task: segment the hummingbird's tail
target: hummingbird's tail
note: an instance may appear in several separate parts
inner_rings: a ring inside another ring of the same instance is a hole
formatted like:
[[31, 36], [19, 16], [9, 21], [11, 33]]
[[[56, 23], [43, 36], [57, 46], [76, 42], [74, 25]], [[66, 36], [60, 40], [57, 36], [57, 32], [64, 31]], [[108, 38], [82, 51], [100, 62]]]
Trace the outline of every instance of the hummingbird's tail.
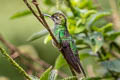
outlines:
[[81, 72], [85, 75], [83, 76], [86, 76], [84, 70], [85, 69], [83, 69], [78, 57], [74, 55], [68, 43], [64, 43], [63, 48], [59, 51], [61, 51], [68, 64], [78, 73], [80, 74]]
[[81, 64], [80, 59], [78, 54], [76, 55], [78, 63], [78, 64], [81, 70], [81, 71], [86, 78], [86, 74]]

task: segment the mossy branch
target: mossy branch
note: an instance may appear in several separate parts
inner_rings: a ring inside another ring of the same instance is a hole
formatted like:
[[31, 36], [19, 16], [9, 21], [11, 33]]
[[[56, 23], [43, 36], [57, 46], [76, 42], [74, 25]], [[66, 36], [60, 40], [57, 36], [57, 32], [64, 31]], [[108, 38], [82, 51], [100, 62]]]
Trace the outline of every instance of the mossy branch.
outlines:
[[29, 75], [25, 72], [23, 68], [18, 65], [20, 64], [18, 64], [9, 56], [5, 50], [6, 49], [4, 49], [0, 47], [0, 51], [2, 55], [4, 55], [6, 59], [8, 59], [13, 66], [18, 69], [18, 71], [26, 77], [27, 78], [25, 79], [32, 80]]

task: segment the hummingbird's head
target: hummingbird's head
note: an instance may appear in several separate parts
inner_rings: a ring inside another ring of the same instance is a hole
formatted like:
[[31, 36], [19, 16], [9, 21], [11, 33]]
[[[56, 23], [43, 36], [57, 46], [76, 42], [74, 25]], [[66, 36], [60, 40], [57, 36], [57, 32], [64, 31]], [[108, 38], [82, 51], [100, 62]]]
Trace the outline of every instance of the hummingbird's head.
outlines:
[[66, 24], [66, 18], [64, 14], [60, 12], [55, 12], [57, 13], [54, 13], [51, 17], [55, 24]]
[[52, 16], [44, 15], [50, 17], [54, 22], [56, 24], [63, 25], [61, 24], [66, 24], [66, 19], [65, 15], [61, 12], [57, 12], [51, 15]]

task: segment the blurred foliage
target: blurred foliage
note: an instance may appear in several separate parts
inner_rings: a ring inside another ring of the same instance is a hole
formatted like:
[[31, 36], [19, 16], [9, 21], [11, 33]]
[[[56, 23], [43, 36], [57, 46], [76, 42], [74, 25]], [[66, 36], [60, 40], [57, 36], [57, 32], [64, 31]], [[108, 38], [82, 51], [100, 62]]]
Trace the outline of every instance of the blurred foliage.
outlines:
[[11, 15], [11, 19], [13, 19], [23, 17], [27, 15], [31, 14], [31, 11], [26, 10], [24, 11], [19, 12], [15, 13], [12, 17]]
[[[96, 59], [97, 59], [97, 63], [98, 65], [99, 63], [99, 68], [93, 68], [95, 75], [94, 77], [90, 76], [89, 72], [88, 72], [86, 67], [84, 68], [89, 78], [85, 78], [82, 80], [103, 80], [101, 79], [108, 80], [117, 80], [120, 76], [120, 61], [119, 59], [120, 57], [116, 57], [114, 53], [117, 53], [119, 56], [120, 49], [120, 45], [116, 42], [118, 38], [120, 35], [120, 31], [115, 31], [113, 27], [114, 27], [114, 24], [108, 20], [108, 16], [109, 18], [111, 15], [110, 9], [105, 11], [98, 8], [97, 4], [96, 3], [95, 5], [93, 0], [70, 0], [71, 5], [67, 5], [70, 4], [66, 1], [68, 0], [61, 0], [60, 4], [57, 4], [59, 8], [60, 7], [59, 9], [65, 13], [67, 17], [68, 27], [68, 29], [70, 33], [74, 39], [76, 43], [77, 47], [79, 51], [79, 55], [82, 62], [84, 62], [83, 64], [85, 64], [85, 59], [86, 60], [90, 57]], [[56, 58], [55, 64], [53, 68], [51, 67], [49, 68], [41, 75], [40, 80], [57, 80], [57, 70], [62, 70], [60, 69], [68, 65], [61, 54]], [[46, 30], [40, 30], [42, 31], [33, 34], [28, 40], [29, 41], [33, 41], [37, 39], [41, 38], [45, 36], [44, 43], [46, 44], [52, 39]], [[15, 19], [21, 17], [27, 16], [28, 15], [32, 13], [26, 9], [25, 11], [14, 14], [11, 18], [11, 19]], [[55, 8], [57, 1], [51, 0], [43, 0], [43, 4], [51, 8], [48, 9], [54, 10], [52, 9]], [[76, 77], [72, 76], [69, 77], [61, 80], [75, 80]], [[99, 74], [99, 71], [97, 72], [98, 69], [102, 70], [101, 69], [101, 67], [103, 71], [102, 74]], [[55, 12], [58, 9], [55, 9], [54, 12], [47, 12], [51, 14]], [[100, 4], [106, 2], [102, 1], [99, 1]], [[39, 79], [35, 79], [32, 76], [33, 80], [37, 80]], [[118, 7], [119, 3], [119, 1], [117, 4]], [[92, 65], [93, 66], [97, 64], [92, 64]], [[72, 10], [73, 8], [74, 10], [74, 11]]]

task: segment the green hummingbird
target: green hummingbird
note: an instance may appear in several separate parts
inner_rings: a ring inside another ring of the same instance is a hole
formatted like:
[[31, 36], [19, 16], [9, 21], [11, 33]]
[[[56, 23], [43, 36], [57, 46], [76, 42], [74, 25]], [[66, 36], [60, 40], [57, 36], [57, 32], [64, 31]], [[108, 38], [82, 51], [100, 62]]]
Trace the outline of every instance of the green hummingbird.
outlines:
[[53, 20], [54, 24], [54, 29], [53, 33], [54, 35], [61, 47], [60, 51], [61, 51], [64, 57], [71, 68], [76, 72], [80, 74], [82, 72], [84, 75], [85, 77], [86, 75], [82, 66], [80, 62], [80, 57], [79, 59], [78, 51], [76, 47], [75, 43], [73, 39], [69, 33], [68, 29], [67, 28], [67, 19], [64, 14], [60, 12], [55, 12], [57, 13], [52, 14], [54, 15], [48, 16]]

